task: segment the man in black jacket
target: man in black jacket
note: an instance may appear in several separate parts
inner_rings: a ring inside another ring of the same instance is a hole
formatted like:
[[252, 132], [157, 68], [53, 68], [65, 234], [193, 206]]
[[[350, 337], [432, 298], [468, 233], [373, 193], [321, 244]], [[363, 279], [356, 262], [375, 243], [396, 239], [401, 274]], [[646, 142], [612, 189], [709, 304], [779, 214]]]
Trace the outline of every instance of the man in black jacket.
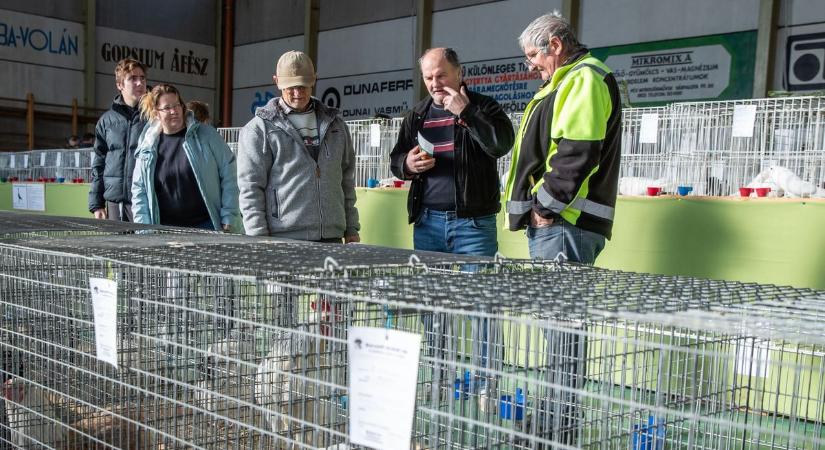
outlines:
[[496, 213], [500, 210], [500, 188], [496, 160], [509, 152], [514, 142], [514, 133], [511, 122], [499, 104], [492, 98], [467, 90], [461, 81], [461, 66], [455, 51], [449, 48], [434, 48], [426, 51], [419, 60], [422, 75], [430, 96], [417, 104], [404, 118], [397, 142], [391, 153], [391, 169], [397, 178], [412, 180], [408, 198], [408, 221], [414, 225], [414, 249], [473, 255], [494, 255], [498, 249], [497, 240]]
[[132, 176], [135, 164], [134, 152], [146, 122], [141, 118], [138, 106], [139, 98], [146, 93], [146, 65], [129, 57], [118, 62], [115, 70], [116, 84], [120, 94], [115, 97], [111, 108], [102, 115], [96, 124], [91, 186], [89, 194], [89, 211], [93, 213], [95, 218], [125, 221], [132, 221], [131, 202], [131, 192]]

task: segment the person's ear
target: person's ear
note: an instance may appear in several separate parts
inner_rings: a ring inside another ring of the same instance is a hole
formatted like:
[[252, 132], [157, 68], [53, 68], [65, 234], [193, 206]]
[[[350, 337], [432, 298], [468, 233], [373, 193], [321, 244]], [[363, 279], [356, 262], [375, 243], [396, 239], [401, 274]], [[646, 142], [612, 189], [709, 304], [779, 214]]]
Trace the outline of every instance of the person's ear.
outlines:
[[273, 82], [276, 86], [278, 84], [277, 80], [277, 76], [275, 75], [272, 76]]

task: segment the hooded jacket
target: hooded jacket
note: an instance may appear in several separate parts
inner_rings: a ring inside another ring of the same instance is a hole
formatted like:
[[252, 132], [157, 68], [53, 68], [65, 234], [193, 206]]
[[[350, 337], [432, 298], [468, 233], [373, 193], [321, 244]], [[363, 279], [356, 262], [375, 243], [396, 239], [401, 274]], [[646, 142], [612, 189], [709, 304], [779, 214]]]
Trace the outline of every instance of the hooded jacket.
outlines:
[[[500, 210], [500, 181], [497, 168], [497, 159], [507, 154], [513, 145], [514, 133], [511, 121], [498, 103], [490, 97], [468, 90], [469, 103], [461, 113], [454, 128], [454, 176], [456, 196], [456, 215], [462, 218], [478, 217], [495, 214]], [[391, 153], [391, 169], [393, 174], [400, 179], [413, 179], [408, 196], [408, 223], [415, 222], [421, 210], [423, 199], [423, 177], [427, 172], [410, 176], [405, 171], [404, 166], [407, 155], [417, 144], [417, 134], [422, 128], [428, 111], [432, 103], [432, 97], [428, 97], [415, 105], [411, 111], [404, 117], [396, 144]]]
[[240, 193], [239, 201], [246, 233], [250, 235], [267, 235], [285, 238], [316, 241], [356, 235], [360, 228], [358, 212], [355, 206], [355, 156], [348, 128], [335, 109], [327, 107], [313, 97], [313, 107], [316, 112], [320, 143], [317, 161], [312, 157], [301, 136], [277, 104], [278, 98], [271, 99], [266, 105], [256, 110], [255, 117], [240, 130], [238, 144], [238, 181]]
[[[220, 230], [222, 224], [229, 224], [232, 232], [242, 232], [238, 202], [238, 189], [236, 179], [236, 166], [235, 157], [225, 142], [213, 127], [202, 124], [194, 119], [192, 113], [188, 112], [186, 118], [187, 127], [183, 144], [183, 149], [191, 166], [215, 230]], [[151, 121], [146, 127], [135, 154], [136, 161], [133, 178], [132, 191], [132, 211], [135, 223], [160, 224], [160, 215], [154, 181], [159, 139], [162, 129], [159, 121]]]
[[88, 198], [88, 207], [90, 212], [106, 207], [105, 202], [123, 203], [131, 204], [131, 193], [132, 175], [135, 163], [134, 152], [137, 147], [140, 136], [146, 123], [141, 117], [139, 110], [125, 104], [120, 94], [114, 98], [112, 107], [101, 116], [96, 125], [95, 130], [94, 156], [92, 164], [91, 186]]

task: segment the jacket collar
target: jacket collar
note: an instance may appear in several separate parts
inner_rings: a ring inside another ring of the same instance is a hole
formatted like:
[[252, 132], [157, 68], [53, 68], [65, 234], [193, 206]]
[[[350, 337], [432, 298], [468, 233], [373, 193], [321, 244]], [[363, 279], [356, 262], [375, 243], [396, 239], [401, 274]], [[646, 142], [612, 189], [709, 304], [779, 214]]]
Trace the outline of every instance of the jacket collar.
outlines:
[[[266, 105], [256, 109], [255, 115], [265, 120], [270, 121], [285, 127], [286, 116], [279, 104], [280, 96], [269, 100]], [[338, 110], [334, 108], [325, 106], [321, 101], [314, 97], [310, 98], [312, 103], [311, 108], [315, 110], [317, 115], [319, 128], [323, 125], [328, 125], [337, 117]]]
[[[155, 154], [160, 135], [162, 132], [162, 128], [159, 120], [155, 119], [147, 123], [137, 148], [135, 151], [135, 156], [143, 154]], [[194, 133], [201, 124], [194, 117], [193, 112], [189, 111], [186, 114], [186, 129], [185, 138], [187, 138], [193, 133]]]
[[569, 72], [574, 67], [582, 60], [590, 55], [589, 50], [585, 48], [583, 48], [570, 55], [564, 63], [556, 70], [551, 78], [542, 84], [536, 97], [544, 97], [550, 93], [558, 87]]

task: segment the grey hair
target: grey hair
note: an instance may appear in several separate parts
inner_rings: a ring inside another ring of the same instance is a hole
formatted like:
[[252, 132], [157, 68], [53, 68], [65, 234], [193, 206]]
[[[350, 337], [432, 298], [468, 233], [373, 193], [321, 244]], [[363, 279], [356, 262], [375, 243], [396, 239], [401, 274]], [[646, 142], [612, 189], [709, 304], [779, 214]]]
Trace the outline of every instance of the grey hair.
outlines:
[[565, 18], [555, 9], [553, 12], [542, 15], [531, 22], [524, 30], [518, 38], [518, 42], [522, 50], [529, 46], [546, 51], [553, 36], [558, 37], [561, 41], [567, 54], [577, 51], [583, 46], [578, 40], [569, 21]]
[[431, 48], [426, 50], [418, 60], [419, 68], [421, 67], [423, 62], [424, 58], [432, 52], [441, 51], [444, 58], [450, 65], [457, 69], [461, 69], [461, 64], [459, 60], [458, 56], [455, 50], [449, 47], [445, 47], [443, 48]]

